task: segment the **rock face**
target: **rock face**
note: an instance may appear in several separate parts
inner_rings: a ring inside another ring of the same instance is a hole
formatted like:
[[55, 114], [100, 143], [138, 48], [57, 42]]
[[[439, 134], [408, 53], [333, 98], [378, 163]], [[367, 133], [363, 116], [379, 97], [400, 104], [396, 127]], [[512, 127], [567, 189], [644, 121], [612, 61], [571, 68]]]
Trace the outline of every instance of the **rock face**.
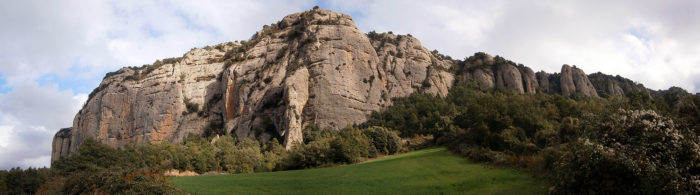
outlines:
[[495, 76], [496, 78], [496, 85], [505, 87], [507, 89], [521, 94], [524, 93], [523, 81], [520, 72], [516, 67], [509, 64], [497, 64], [495, 68], [496, 68]]
[[576, 93], [579, 93], [588, 96], [598, 96], [596, 90], [593, 86], [588, 77], [582, 70], [576, 67], [572, 67], [568, 65], [563, 65], [561, 71], [560, 83], [562, 95], [566, 96], [570, 96]]
[[52, 143], [52, 158], [51, 160], [52, 162], [56, 160], [60, 157], [69, 155], [71, 150], [71, 132], [72, 128], [63, 128], [58, 131], [55, 135]]
[[618, 97], [624, 97], [628, 93], [637, 91], [646, 92], [647, 88], [642, 85], [643, 84], [636, 83], [628, 79], [624, 78], [620, 76], [612, 76], [598, 72], [588, 75], [591, 82], [596, 89], [598, 94], [603, 97], [613, 96]]
[[531, 94], [533, 94], [537, 92], [537, 88], [539, 88], [539, 85], [535, 74], [533, 70], [528, 67], [523, 66], [519, 66], [518, 68], [521, 73], [523, 82], [524, 92]]
[[554, 90], [552, 90], [552, 85], [551, 87], [549, 80], [551, 75], [543, 71], [541, 71], [536, 73], [536, 76], [540, 91], [546, 93], [554, 93]]
[[[180, 142], [189, 134], [210, 135], [228, 132], [236, 135], [239, 140], [249, 138], [264, 141], [277, 139], [288, 149], [303, 141], [303, 129], [312, 123], [324, 128], [338, 129], [366, 121], [371, 112], [392, 106], [392, 98], [404, 97], [418, 91], [446, 97], [453, 84], [479, 87], [483, 89], [500, 88], [522, 94], [532, 94], [540, 92], [569, 96], [576, 93], [597, 97], [596, 89], [581, 69], [564, 65], [560, 74], [535, 73], [529, 68], [498, 56], [494, 57], [484, 53], [477, 53], [463, 61], [454, 60], [435, 51], [430, 51], [421, 45], [420, 41], [410, 35], [395, 35], [391, 33], [361, 33], [350, 16], [326, 10], [316, 9], [287, 16], [277, 23], [266, 25], [249, 40], [225, 43], [191, 50], [180, 57], [160, 60], [151, 65], [125, 68], [107, 74], [98, 87], [92, 92], [83, 108], [76, 114], [72, 128], [61, 129], [54, 137], [52, 160], [75, 153], [82, 142], [89, 137], [114, 147], [151, 142]], [[619, 89], [613, 87], [604, 89], [615, 95], [620, 95]]]
[[516, 93], [521, 94], [527, 93], [530, 94], [541, 92], [552, 94], [561, 94], [565, 96], [569, 96], [578, 93], [588, 96], [598, 96], [595, 88], [584, 72], [580, 69], [566, 65], [562, 65], [562, 70], [560, 74], [551, 74], [541, 71], [536, 74], [530, 68], [520, 64], [515, 63], [498, 56], [494, 57], [484, 53], [479, 52], [466, 59], [459, 72], [461, 79], [457, 81], [457, 85], [468, 85], [471, 81], [483, 88], [488, 89], [496, 87], [501, 87]]
[[302, 129], [310, 124], [336, 129], [365, 121], [370, 113], [392, 105], [391, 98], [402, 97], [418, 91], [445, 96], [454, 82], [454, 75], [448, 71], [455, 63], [441, 55], [429, 51], [416, 39], [411, 36], [372, 33], [368, 34], [361, 33], [348, 15], [318, 9], [289, 15], [277, 23], [266, 26], [247, 41], [220, 44], [213, 47], [194, 49], [179, 58], [164, 59], [148, 66], [123, 68], [115, 72], [107, 74], [99, 86], [90, 95], [84, 107], [76, 114], [72, 128], [63, 129], [54, 136], [52, 161], [76, 152], [83, 140], [92, 137], [106, 144], [117, 147], [148, 142], [179, 142], [189, 134], [211, 134], [225, 131], [236, 134], [239, 139], [251, 138], [263, 141], [279, 139], [288, 149], [303, 141]]

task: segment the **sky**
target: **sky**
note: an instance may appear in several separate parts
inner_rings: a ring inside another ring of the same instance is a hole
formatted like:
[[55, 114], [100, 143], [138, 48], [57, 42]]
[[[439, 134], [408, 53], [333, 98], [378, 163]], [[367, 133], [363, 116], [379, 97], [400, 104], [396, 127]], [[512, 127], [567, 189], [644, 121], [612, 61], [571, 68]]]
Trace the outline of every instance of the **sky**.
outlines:
[[562, 64], [576, 65], [588, 73], [600, 72], [627, 77], [652, 89], [667, 89], [672, 86], [678, 86], [695, 93], [700, 91], [700, 11], [700, 1], [682, 0], [655, 1], [645, 0], [614, 1], [520, 0], [448, 0], [426, 1], [396, 0], [379, 1], [369, 0], [340, 1], [300, 0], [268, 0], [250, 1], [228, 0], [170, 1], [106, 0], [84, 1], [75, 0], [55, 1], [25, 0], [21, 1], [1, 0], [0, 5], [0, 103], [0, 169], [50, 166], [51, 140], [58, 129], [71, 126], [74, 116], [107, 72], [115, 71], [124, 66], [138, 66], [151, 63], [158, 59], [181, 56], [192, 48], [237, 40], [246, 40], [264, 25], [280, 21], [285, 15], [310, 9], [315, 6], [351, 15], [361, 31], [393, 32], [400, 34], [411, 34], [420, 40], [426, 48], [461, 59], [481, 51], [527, 65], [536, 71], [559, 72]]

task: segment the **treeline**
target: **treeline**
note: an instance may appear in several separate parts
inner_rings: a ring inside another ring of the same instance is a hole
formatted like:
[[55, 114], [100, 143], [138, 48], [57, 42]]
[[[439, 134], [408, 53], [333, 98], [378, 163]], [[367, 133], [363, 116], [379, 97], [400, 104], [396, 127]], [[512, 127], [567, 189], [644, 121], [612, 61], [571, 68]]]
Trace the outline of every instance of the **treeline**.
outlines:
[[42, 185], [51, 175], [51, 170], [48, 168], [32, 168], [22, 169], [17, 167], [6, 170], [0, 170], [0, 194], [34, 194], [41, 184]]
[[[383, 126], [398, 130], [402, 138], [418, 135], [433, 135], [435, 144], [447, 146], [451, 151], [479, 162], [485, 162], [498, 166], [514, 167], [528, 170], [538, 176], [548, 179], [554, 187], [552, 193], [655, 194], [700, 193], [700, 151], [697, 125], [698, 117], [695, 104], [668, 106], [672, 102], [639, 93], [628, 94], [628, 98], [597, 98], [578, 96], [572, 99], [556, 95], [537, 94], [533, 95], [520, 95], [501, 89], [483, 91], [462, 87], [454, 87], [445, 99], [427, 94], [414, 94], [406, 98], [395, 99], [393, 107], [373, 114], [365, 126]], [[695, 101], [690, 95], [684, 101]]]
[[285, 150], [276, 139], [263, 143], [248, 139], [240, 141], [228, 135], [207, 138], [194, 135], [188, 136], [182, 144], [162, 143], [131, 146], [119, 149], [102, 144], [91, 138], [86, 139], [81, 146], [78, 153], [54, 162], [51, 169], [32, 169], [22, 170], [18, 168], [0, 172], [0, 194], [83, 194], [92, 193], [122, 194], [126, 193], [141, 194], [183, 194], [180, 190], [170, 185], [165, 173], [172, 170], [193, 171], [200, 174], [237, 173], [248, 173], [311, 168], [358, 162], [368, 158], [393, 154], [402, 150], [401, 139], [393, 130], [381, 127], [356, 128], [348, 127], [340, 131], [328, 129], [321, 129], [311, 124], [304, 132], [305, 141], [291, 150]]

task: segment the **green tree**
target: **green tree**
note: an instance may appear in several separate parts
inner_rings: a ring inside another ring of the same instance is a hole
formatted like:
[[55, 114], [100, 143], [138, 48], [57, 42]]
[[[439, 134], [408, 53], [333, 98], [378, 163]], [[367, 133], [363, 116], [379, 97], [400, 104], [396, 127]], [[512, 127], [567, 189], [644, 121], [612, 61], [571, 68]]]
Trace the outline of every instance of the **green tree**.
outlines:
[[339, 136], [334, 139], [331, 143], [331, 147], [334, 153], [335, 158], [335, 162], [348, 163], [353, 163], [358, 162], [369, 155], [370, 147], [370, 142], [368, 138], [358, 129], [352, 128], [346, 128], [341, 131]]
[[363, 133], [370, 139], [371, 146], [375, 148], [377, 152], [384, 154], [394, 154], [401, 150], [402, 145], [400, 137], [394, 132], [388, 129], [383, 127], [374, 126], [364, 129]]

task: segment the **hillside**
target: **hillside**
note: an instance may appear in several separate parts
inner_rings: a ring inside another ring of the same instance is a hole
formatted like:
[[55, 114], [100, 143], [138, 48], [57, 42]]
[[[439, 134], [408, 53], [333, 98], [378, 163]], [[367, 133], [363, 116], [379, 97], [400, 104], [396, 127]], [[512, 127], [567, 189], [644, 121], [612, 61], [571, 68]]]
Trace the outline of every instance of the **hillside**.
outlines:
[[475, 164], [461, 157], [446, 152], [444, 148], [431, 148], [388, 157], [359, 164], [325, 168], [264, 173], [202, 176], [189, 176], [172, 178], [173, 184], [190, 193], [199, 194], [228, 194], [235, 192], [258, 194], [389, 194], [401, 193], [420, 194], [452, 193], [467, 194], [543, 194], [546, 190], [543, 184], [526, 173], [509, 169], [490, 168], [483, 165]]
[[[461, 60], [426, 49], [414, 36], [371, 32], [361, 33], [349, 15], [315, 8], [308, 11], [288, 15], [278, 22], [266, 25], [249, 39], [193, 49], [182, 57], [165, 59], [140, 67], [127, 67], [108, 74], [76, 115], [72, 127], [62, 129], [54, 136], [52, 152], [52, 169], [61, 170], [54, 178], [69, 178], [46, 183], [52, 192], [121, 192], [133, 190], [145, 193], [178, 191], [168, 185], [164, 173], [174, 169], [202, 174], [209, 172], [244, 173], [293, 170], [356, 163], [368, 158], [414, 149], [417, 145], [442, 146], [473, 161], [526, 170], [550, 180], [552, 192], [566, 194], [671, 194], [700, 192], [700, 107], [700, 94], [693, 95], [680, 88], [654, 91], [623, 77], [596, 73], [588, 75], [577, 66], [564, 64], [558, 73], [536, 72], [526, 66], [504, 58], [480, 52]], [[342, 174], [325, 180], [343, 182]], [[382, 177], [368, 171], [365, 179]], [[317, 175], [306, 175], [305, 180], [314, 181]], [[454, 167], [444, 173], [465, 168]], [[454, 184], [447, 179], [439, 184]], [[395, 174], [411, 173], [401, 170]], [[269, 173], [290, 174], [295, 172]]]
[[107, 74], [74, 118], [72, 127], [64, 128], [55, 134], [52, 147], [52, 162], [62, 157], [75, 153], [85, 138], [91, 137], [111, 146], [118, 147], [134, 144], [166, 142], [179, 143], [189, 134], [208, 136], [218, 134], [235, 134], [239, 141], [248, 138], [264, 142], [275, 139], [289, 149], [296, 143], [304, 141], [302, 130], [311, 125], [338, 130], [344, 127], [365, 122], [371, 113], [393, 106], [393, 98], [405, 97], [416, 92], [428, 93], [444, 97], [453, 86], [468, 86], [489, 89], [504, 89], [520, 94], [546, 93], [574, 97], [588, 96], [621, 97], [633, 92], [651, 93], [644, 86], [623, 78], [600, 74], [587, 75], [576, 66], [563, 65], [560, 73], [534, 72], [530, 67], [496, 56], [479, 52], [461, 61], [423, 47], [418, 39], [410, 35], [396, 35], [392, 33], [361, 33], [350, 16], [324, 9], [315, 9], [304, 12], [290, 14], [280, 21], [265, 26], [248, 40], [224, 43], [191, 50], [181, 57], [158, 60], [152, 64], [139, 67], [127, 67]]

